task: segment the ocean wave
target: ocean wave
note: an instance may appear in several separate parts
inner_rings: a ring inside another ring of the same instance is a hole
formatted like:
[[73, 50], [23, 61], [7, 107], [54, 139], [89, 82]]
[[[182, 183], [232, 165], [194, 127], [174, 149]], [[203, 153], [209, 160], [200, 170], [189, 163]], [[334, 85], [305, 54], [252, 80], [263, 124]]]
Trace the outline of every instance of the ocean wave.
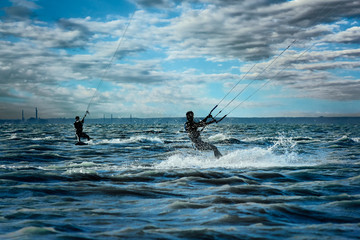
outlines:
[[266, 138], [256, 138], [255, 140], [253, 139], [247, 138], [240, 140], [231, 136], [230, 136], [226, 134], [220, 133], [209, 137], [208, 139], [210, 142], [214, 142], [224, 144], [239, 144], [249, 142], [254, 142], [259, 140], [261, 141]]
[[171, 203], [169, 207], [170, 208], [178, 210], [179, 209], [198, 209], [207, 208], [211, 206], [211, 204], [206, 204], [194, 203], [186, 201], [176, 201], [172, 203]]
[[225, 134], [221, 133], [217, 134], [216, 134], [212, 136], [211, 136], [207, 139], [210, 139], [208, 140], [214, 142], [218, 141], [222, 141], [230, 139], [230, 137]]
[[37, 167], [26, 164], [27, 165], [20, 165], [22, 166], [16, 165], [0, 165], [0, 169], [8, 170], [12, 170], [16, 171], [21, 170], [43, 170], [43, 168], [41, 167]]
[[345, 135], [331, 142], [335, 145], [330, 146], [336, 148], [341, 148], [349, 146], [357, 145], [359, 142], [359, 140], [360, 138], [352, 138], [346, 135]]
[[11, 140], [18, 140], [22, 138], [18, 137], [17, 133], [13, 133], [13, 135], [12, 133], [8, 139]]
[[84, 180], [97, 181], [102, 179], [102, 177], [98, 174], [96, 170], [90, 169], [78, 168], [80, 169], [72, 169], [68, 170], [63, 174], [72, 178], [70, 179], [72, 180]]
[[38, 238], [42, 239], [43, 237], [45, 240], [45, 236], [47, 236], [49, 237], [58, 233], [53, 227], [42, 227], [28, 226], [30, 227], [25, 227], [18, 230], [14, 232], [9, 233], [5, 235], [0, 235], [3, 239], [25, 239]]
[[285, 145], [293, 147], [294, 146], [298, 144], [304, 144], [309, 143], [318, 142], [321, 140], [317, 140], [310, 137], [304, 137], [300, 136], [294, 137], [290, 136], [286, 136], [282, 134], [276, 137], [263, 136], [259, 136], [245, 137], [244, 138], [240, 140], [226, 134], [221, 133], [209, 137], [208, 140], [212, 142], [222, 143], [227, 144], [239, 144], [243, 143], [254, 144], [265, 146], [274, 145]]

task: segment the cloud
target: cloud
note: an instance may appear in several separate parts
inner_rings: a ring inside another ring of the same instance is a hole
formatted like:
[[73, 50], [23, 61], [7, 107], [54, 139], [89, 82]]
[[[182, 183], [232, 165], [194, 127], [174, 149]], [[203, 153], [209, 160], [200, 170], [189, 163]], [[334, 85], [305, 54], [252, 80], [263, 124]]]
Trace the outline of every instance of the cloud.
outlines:
[[[296, 90], [295, 95], [293, 91], [293, 97], [312, 99], [318, 99], [336, 101], [356, 101], [360, 100], [359, 88], [359, 76], [357, 73], [360, 68], [359, 60], [360, 49], [355, 48], [351, 49], [341, 49], [338, 44], [338, 50], [329, 49], [327, 44], [328, 40], [324, 43], [319, 42], [316, 44], [308, 44], [311, 48], [296, 50], [298, 46], [302, 46], [302, 43], [293, 46], [281, 56], [277, 55], [270, 59], [256, 64], [255, 68], [247, 75], [247, 79], [253, 79], [264, 82], [268, 81], [275, 86], [281, 86], [286, 89], [292, 90]], [[242, 71], [245, 72], [254, 65], [249, 63], [243, 66]], [[280, 49], [277, 54], [280, 54]]]
[[[0, 25], [0, 34], [5, 37], [14, 37], [19, 38], [23, 40], [27, 40], [31, 41], [38, 46], [41, 46], [49, 48], [69, 48], [80, 47], [85, 46], [89, 38], [88, 33], [83, 26], [77, 26], [73, 23], [71, 29], [69, 21], [61, 21], [60, 27], [44, 26], [38, 25], [31, 22], [23, 21], [16, 21], [14, 22], [5, 22]], [[69, 29], [65, 29], [66, 24]]]
[[314, 83], [310, 84], [302, 83], [297, 82], [294, 88], [298, 89], [302, 89], [304, 91], [300, 91], [297, 97], [305, 98], [324, 99], [342, 101], [359, 100], [359, 92], [358, 90], [360, 86], [360, 79], [353, 80], [349, 80], [337, 79], [332, 81], [323, 81], [319, 80]]
[[[359, 77], [353, 74], [359, 69], [360, 50], [356, 48], [360, 40], [355, 17], [360, 14], [360, 1], [325, 0], [311, 1], [307, 0], [287, 1], [248, 0], [244, 1], [226, 0], [170, 1], [166, 0], [150, 1], [142, 0], [132, 1], [141, 9], [136, 11], [123, 40], [122, 38], [129, 20], [129, 16], [97, 19], [91, 17], [63, 18], [55, 22], [45, 22], [35, 19], [35, 11], [41, 7], [31, 1], [13, 1], [13, 6], [4, 8], [5, 14], [0, 21], [0, 78], [2, 102], [19, 105], [36, 104], [54, 115], [73, 113], [86, 107], [99, 82], [103, 80], [103, 85], [96, 97], [100, 104], [92, 106], [99, 111], [142, 112], [147, 116], [157, 113], [163, 116], [177, 114], [195, 106], [200, 110], [208, 108], [220, 100], [209, 95], [210, 83], [220, 83], [224, 89], [217, 89], [225, 92], [244, 76], [248, 69], [257, 62], [257, 67], [247, 75], [247, 81], [256, 78], [260, 81], [268, 79], [276, 86], [298, 91], [296, 97], [322, 99], [338, 101], [359, 100]], [[187, 66], [195, 59], [201, 59], [203, 64], [215, 62], [240, 65], [230, 71], [211, 69], [199, 65]], [[275, 57], [295, 39], [296, 43], [268, 69], [263, 72]], [[312, 43], [318, 43], [305, 54], [299, 55]], [[180, 105], [179, 110], [174, 110], [174, 105]]]
[[275, 2], [263, 1], [226, 1], [222, 4], [216, 1], [204, 8], [198, 9], [188, 8], [187, 5], [182, 6], [180, 16], [174, 19], [170, 25], [161, 29], [164, 32], [171, 33], [164, 39], [173, 45], [169, 46], [168, 54], [171, 59], [191, 57], [215, 56], [225, 59], [241, 59], [247, 61], [266, 59], [273, 55], [275, 51], [280, 47], [284, 47], [287, 41], [295, 39], [301, 41], [329, 34], [332, 29], [318, 24], [324, 23], [345, 17], [349, 17], [360, 13], [359, 10], [354, 10], [353, 7], [360, 7], [360, 3], [343, 4], [338, 1], [331, 2], [323, 1], [309, 2], [311, 1], [279, 1]]
[[352, 44], [356, 44], [360, 43], [360, 27], [351, 27], [353, 28], [346, 29], [346, 30], [333, 35], [329, 37], [330, 38], [326, 40], [329, 42], [341, 43]]

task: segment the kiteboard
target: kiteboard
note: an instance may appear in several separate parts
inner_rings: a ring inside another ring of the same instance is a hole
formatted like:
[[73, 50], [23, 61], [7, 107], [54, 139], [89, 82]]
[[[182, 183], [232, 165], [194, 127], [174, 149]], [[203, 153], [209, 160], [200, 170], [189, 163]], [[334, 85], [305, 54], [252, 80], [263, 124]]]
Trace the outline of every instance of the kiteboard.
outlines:
[[78, 142], [74, 145], [89, 145], [87, 143], [79, 141], [80, 142]]

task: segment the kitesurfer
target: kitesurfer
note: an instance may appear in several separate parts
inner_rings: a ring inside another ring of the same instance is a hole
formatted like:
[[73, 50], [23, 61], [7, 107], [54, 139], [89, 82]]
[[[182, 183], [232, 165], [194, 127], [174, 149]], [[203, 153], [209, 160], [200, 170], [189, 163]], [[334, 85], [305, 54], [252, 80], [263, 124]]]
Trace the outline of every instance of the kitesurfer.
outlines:
[[88, 112], [88, 110], [85, 115], [82, 119], [81, 122], [79, 116], [76, 116], [75, 119], [76, 121], [74, 122], [74, 126], [76, 130], [76, 135], [79, 143], [80, 141], [81, 143], [81, 138], [87, 138], [88, 142], [90, 139], [90, 138], [87, 134], [83, 132], [83, 128], [84, 120]]
[[185, 124], [185, 129], [190, 139], [198, 150], [213, 150], [216, 158], [220, 158], [222, 155], [217, 148], [217, 147], [209, 143], [202, 141], [201, 137], [200, 136], [200, 131], [197, 129], [200, 127], [204, 127], [217, 121], [214, 119], [211, 121], [207, 122], [208, 118], [212, 118], [211, 114], [210, 114], [205, 118], [199, 122], [195, 122], [194, 119], [194, 114], [191, 110], [186, 113], [187, 121]]

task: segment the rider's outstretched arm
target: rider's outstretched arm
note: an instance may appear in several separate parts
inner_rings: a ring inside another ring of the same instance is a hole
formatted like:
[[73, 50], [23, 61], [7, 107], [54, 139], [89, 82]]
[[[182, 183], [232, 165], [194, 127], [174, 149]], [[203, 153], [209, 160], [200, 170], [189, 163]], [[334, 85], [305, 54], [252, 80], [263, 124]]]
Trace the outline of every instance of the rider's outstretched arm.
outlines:
[[[202, 123], [203, 121], [204, 125], [209, 125], [215, 122], [217, 122], [212, 116], [210, 113], [208, 116], [201, 121]], [[206, 121], [210, 118], [214, 119], [213, 120], [209, 122]]]
[[83, 118], [82, 117], [82, 122], [84, 122], [85, 117], [86, 117], [89, 112], [90, 111], [86, 111], [86, 112]]

